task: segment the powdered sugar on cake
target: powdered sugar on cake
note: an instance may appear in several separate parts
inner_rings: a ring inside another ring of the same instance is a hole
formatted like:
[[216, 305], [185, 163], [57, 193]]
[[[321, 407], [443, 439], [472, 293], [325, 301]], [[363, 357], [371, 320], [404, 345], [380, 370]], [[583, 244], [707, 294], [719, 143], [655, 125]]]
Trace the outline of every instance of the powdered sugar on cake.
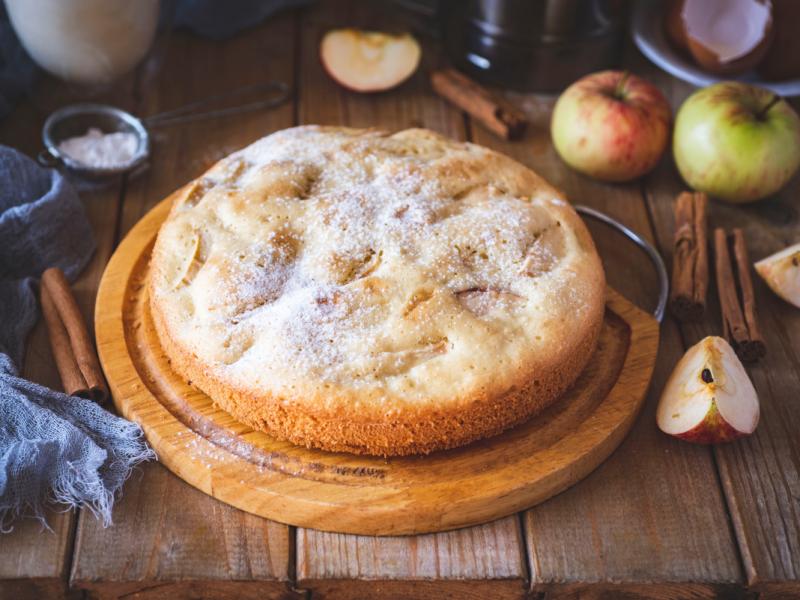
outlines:
[[156, 252], [159, 263], [152, 290], [174, 326], [173, 336], [205, 363], [226, 371], [231, 380], [288, 394], [298, 387], [375, 389], [376, 397], [387, 390], [412, 399], [431, 395], [433, 377], [456, 389], [473, 385], [479, 366], [483, 353], [510, 365], [533, 346], [560, 343], [555, 335], [566, 315], [581, 315], [590, 290], [574, 285], [578, 261], [589, 252], [573, 231], [574, 212], [533, 174], [504, 157], [474, 145], [452, 143], [427, 131], [411, 130], [395, 134], [309, 127], [278, 132], [225, 159], [204, 176], [203, 182], [176, 207], [161, 232]]

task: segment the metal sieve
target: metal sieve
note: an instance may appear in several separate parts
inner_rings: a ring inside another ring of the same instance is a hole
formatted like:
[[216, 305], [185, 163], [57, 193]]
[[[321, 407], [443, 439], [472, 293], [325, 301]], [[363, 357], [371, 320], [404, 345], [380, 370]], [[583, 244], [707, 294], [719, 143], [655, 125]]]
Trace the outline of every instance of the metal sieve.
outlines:
[[[64, 166], [71, 172], [87, 179], [101, 179], [130, 172], [146, 161], [150, 153], [150, 139], [148, 128], [173, 125], [189, 122], [234, 115], [257, 110], [277, 107], [290, 97], [290, 88], [283, 82], [273, 81], [267, 83], [242, 87], [232, 91], [198, 100], [176, 109], [143, 118], [139, 118], [126, 111], [109, 105], [89, 103], [68, 105], [53, 112], [44, 123], [42, 134], [44, 149], [38, 156], [39, 163], [48, 167]], [[124, 132], [134, 134], [138, 141], [136, 153], [128, 163], [113, 167], [96, 167], [84, 164], [71, 158], [60, 151], [58, 145], [68, 138], [85, 135], [90, 128], [100, 129], [104, 133]], [[256, 92], [264, 92], [271, 94], [265, 99], [235, 106], [205, 111], [198, 110], [221, 100]]]

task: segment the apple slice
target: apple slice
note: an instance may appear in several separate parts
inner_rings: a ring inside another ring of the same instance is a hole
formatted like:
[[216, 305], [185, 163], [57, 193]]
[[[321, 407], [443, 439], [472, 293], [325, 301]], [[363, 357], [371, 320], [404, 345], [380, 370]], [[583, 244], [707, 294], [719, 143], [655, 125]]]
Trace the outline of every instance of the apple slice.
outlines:
[[800, 308], [800, 242], [759, 261], [754, 266], [757, 272], [777, 295], [788, 302]]
[[342, 86], [357, 92], [376, 92], [394, 88], [410, 77], [418, 67], [421, 55], [420, 45], [410, 34], [394, 35], [380, 32], [364, 31], [353, 29], [338, 29], [330, 31], [323, 37], [320, 47], [321, 62], [329, 75]]
[[708, 336], [687, 350], [676, 366], [663, 391], [657, 410], [657, 424], [662, 431], [678, 438], [697, 443], [711, 444], [730, 441], [751, 434], [759, 422], [759, 404], [756, 392], [742, 364], [729, 344], [722, 337]]

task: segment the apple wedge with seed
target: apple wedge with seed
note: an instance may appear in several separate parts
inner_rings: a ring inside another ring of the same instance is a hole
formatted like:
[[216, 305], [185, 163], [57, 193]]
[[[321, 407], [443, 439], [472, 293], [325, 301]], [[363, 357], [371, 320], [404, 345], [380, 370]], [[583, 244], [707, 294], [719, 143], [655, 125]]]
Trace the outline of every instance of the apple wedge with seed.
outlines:
[[800, 309], [800, 242], [763, 259], [754, 264], [756, 272], [760, 275], [775, 294]]
[[725, 339], [710, 335], [690, 348], [677, 364], [664, 389], [657, 410], [657, 424], [662, 431], [677, 438], [696, 443], [711, 444], [731, 441], [750, 434], [755, 430], [759, 420], [759, 401], [754, 387], [738, 357]]

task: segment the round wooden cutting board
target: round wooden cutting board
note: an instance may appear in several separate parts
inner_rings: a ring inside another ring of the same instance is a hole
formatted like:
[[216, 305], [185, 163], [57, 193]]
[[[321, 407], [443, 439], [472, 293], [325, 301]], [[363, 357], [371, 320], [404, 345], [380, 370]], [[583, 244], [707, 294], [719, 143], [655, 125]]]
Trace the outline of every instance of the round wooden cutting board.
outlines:
[[573, 388], [550, 409], [523, 425], [501, 435], [457, 449], [424, 456], [386, 459], [316, 451], [279, 441], [239, 423], [173, 372], [155, 336], [148, 307], [146, 282], [150, 253], [158, 230], [171, 206], [172, 196], [155, 207], [130, 232], [111, 259], [100, 284], [95, 315], [98, 351], [118, 409], [125, 417], [140, 423], [162, 463], [184, 480], [216, 498], [247, 511], [288, 524], [332, 531], [376, 535], [409, 534], [446, 530], [490, 521], [535, 505], [578, 482], [612, 453], [631, 427], [641, 407], [654, 366], [658, 343], [658, 323], [610, 288], [604, 325], [596, 354]]

